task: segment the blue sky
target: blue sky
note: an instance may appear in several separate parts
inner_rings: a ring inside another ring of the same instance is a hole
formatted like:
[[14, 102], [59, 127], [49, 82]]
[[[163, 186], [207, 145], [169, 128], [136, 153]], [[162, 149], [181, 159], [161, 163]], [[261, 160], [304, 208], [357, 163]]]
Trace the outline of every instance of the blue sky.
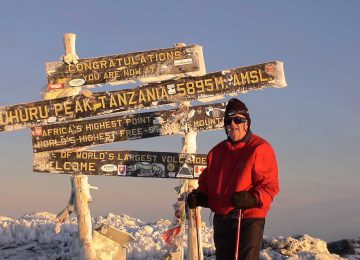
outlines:
[[[360, 69], [359, 1], [284, 1], [269, 1], [25, 1], [1, 1], [0, 6], [0, 91], [0, 106], [41, 100], [40, 91], [46, 83], [45, 62], [58, 60], [64, 51], [62, 37], [65, 32], [77, 33], [77, 51], [80, 57], [92, 57], [170, 47], [176, 42], [203, 45], [207, 71], [211, 72], [234, 67], [251, 65], [279, 59], [284, 62], [288, 89], [267, 89], [237, 96], [250, 108], [252, 120], [252, 130], [266, 139], [272, 144], [277, 154], [280, 172], [281, 189], [267, 220], [266, 235], [289, 235], [306, 233], [329, 241], [359, 235], [360, 213], [359, 165], [360, 123], [356, 111], [360, 110], [360, 94], [358, 77]], [[0, 133], [0, 215], [18, 217], [27, 212], [47, 211], [57, 213], [66, 205], [70, 191], [69, 177], [65, 175], [38, 174], [32, 172], [32, 154], [30, 129]], [[92, 214], [123, 213], [149, 221], [164, 218], [172, 219], [173, 214], [172, 205], [175, 201], [174, 187], [180, 182], [176, 180], [166, 180], [108, 177], [90, 177], [90, 184], [99, 187], [99, 191], [93, 191]], [[181, 136], [148, 139], [96, 147], [96, 149], [117, 149], [150, 150], [176, 152], [181, 151]], [[225, 137], [223, 130], [197, 134], [197, 152], [205, 153]], [[130, 85], [96, 89], [100, 91], [135, 86]], [[204, 211], [204, 220], [208, 219], [208, 211]]]

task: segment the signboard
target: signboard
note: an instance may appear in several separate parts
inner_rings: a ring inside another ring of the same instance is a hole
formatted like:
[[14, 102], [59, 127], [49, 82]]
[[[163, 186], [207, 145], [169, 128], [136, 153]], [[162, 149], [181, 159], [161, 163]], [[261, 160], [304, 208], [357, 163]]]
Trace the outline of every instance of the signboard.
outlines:
[[145, 82], [168, 80], [172, 78], [176, 75], [191, 76], [201, 75], [205, 73], [205, 68], [202, 50], [202, 46], [196, 45], [191, 45], [183, 47], [178, 47], [123, 54], [104, 57], [100, 57], [83, 59], [79, 59], [77, 64], [68, 64], [64, 62], [51, 62], [46, 64], [46, 70], [49, 87], [61, 88], [67, 86], [77, 87], [87, 85], [87, 86], [110, 83], [113, 84], [119, 84], [126, 83], [126, 81], [138, 79]]
[[183, 101], [206, 98], [228, 94], [245, 93], [251, 90], [256, 90], [268, 87], [275, 87], [279, 88], [286, 87], [286, 84], [282, 62], [275, 61], [257, 65], [226, 70], [212, 73], [197, 77], [190, 77], [149, 84], [133, 89], [129, 89], [107, 92], [98, 92], [89, 97], [82, 95], [70, 97], [10, 106], [0, 107], [0, 131], [8, 131], [38, 125], [44, 125], [52, 123], [68, 121], [83, 118], [138, 109], [145, 107], [150, 107]]
[[213, 130], [223, 128], [223, 120], [225, 109], [225, 103], [219, 103], [186, 108], [151, 112], [106, 118], [102, 118], [42, 126], [33, 127], [32, 131], [33, 151], [38, 152], [49, 151], [88, 146], [152, 137], [179, 134], [191, 131], [200, 132], [198, 131]]
[[36, 172], [54, 173], [63, 174], [75, 174], [98, 175], [114, 176], [137, 177], [168, 178], [186, 178], [188, 179], [197, 178], [206, 166], [206, 154], [188, 154], [140, 151], [90, 151], [68, 152], [63, 151], [61, 152], [47, 152], [34, 154], [33, 169]]

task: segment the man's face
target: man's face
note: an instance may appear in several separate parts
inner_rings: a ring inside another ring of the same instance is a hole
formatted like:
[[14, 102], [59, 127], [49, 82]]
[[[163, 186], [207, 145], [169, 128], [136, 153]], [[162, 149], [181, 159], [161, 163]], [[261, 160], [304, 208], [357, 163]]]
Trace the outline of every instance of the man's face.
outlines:
[[231, 116], [226, 116], [225, 120], [225, 124], [226, 130], [230, 139], [234, 142], [240, 141], [246, 134], [248, 129], [248, 124], [245, 117], [240, 114], [236, 114]]

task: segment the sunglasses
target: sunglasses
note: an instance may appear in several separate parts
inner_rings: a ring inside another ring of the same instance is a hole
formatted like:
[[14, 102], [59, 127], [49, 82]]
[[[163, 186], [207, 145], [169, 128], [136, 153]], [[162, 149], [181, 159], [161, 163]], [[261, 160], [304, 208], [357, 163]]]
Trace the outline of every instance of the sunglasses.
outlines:
[[233, 120], [235, 124], [239, 124], [244, 123], [248, 120], [247, 119], [242, 117], [226, 117], [224, 120], [225, 125], [230, 125]]

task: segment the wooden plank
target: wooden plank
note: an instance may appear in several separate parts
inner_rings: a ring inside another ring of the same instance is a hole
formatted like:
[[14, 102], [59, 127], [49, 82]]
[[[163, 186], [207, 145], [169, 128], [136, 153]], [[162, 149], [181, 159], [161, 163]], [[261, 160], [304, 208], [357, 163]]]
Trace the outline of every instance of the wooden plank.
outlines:
[[168, 110], [151, 112], [104, 118], [101, 118], [36, 127], [32, 129], [33, 152], [38, 152], [58, 150], [96, 145], [116, 142], [161, 136], [180, 134], [191, 131], [195, 132], [222, 129], [224, 112], [226, 107], [225, 103], [214, 104], [195, 106], [189, 108]]
[[275, 61], [262, 64], [210, 73], [199, 77], [190, 77], [150, 84], [133, 89], [129, 89], [107, 92], [98, 92], [89, 97], [82, 95], [78, 95], [71, 97], [49, 100], [3, 107], [0, 107], [0, 131], [7, 131], [39, 125], [46, 125], [51, 123], [68, 121], [100, 115], [121, 112], [173, 103], [181, 101], [209, 98], [214, 99], [214, 96], [220, 96], [228, 94], [245, 93], [252, 90], [257, 90], [269, 87], [283, 88], [287, 86], [286, 84], [282, 62]]
[[195, 76], [202, 75], [205, 68], [202, 50], [202, 46], [196, 45], [191, 45], [187, 46], [153, 50], [93, 58], [79, 59], [77, 64], [68, 64], [64, 62], [52, 62], [46, 63], [46, 69], [48, 84], [60, 87], [75, 86], [87, 86], [100, 85], [110, 83], [114, 85], [123, 84], [130, 80], [139, 80], [145, 82], [168, 80], [180, 75], [187, 76]]
[[131, 235], [131, 234], [121, 230], [115, 228], [104, 223], [103, 223], [95, 229], [98, 232], [104, 236], [110, 239], [118, 244], [122, 246], [126, 246], [127, 244], [136, 240], [134, 236]]
[[65, 151], [57, 152], [46, 152], [34, 154], [33, 167], [34, 172], [38, 172], [62, 174], [75, 174], [98, 175], [132, 177], [172, 178], [184, 178], [188, 179], [197, 178], [206, 165], [206, 154], [195, 154], [173, 153], [145, 151], [91, 151], [70, 152]]
[[92, 235], [93, 241], [93, 245], [95, 249], [97, 259], [107, 259], [111, 260], [120, 259], [126, 259], [126, 247], [120, 245], [111, 239], [107, 237], [95, 230], [93, 230]]

